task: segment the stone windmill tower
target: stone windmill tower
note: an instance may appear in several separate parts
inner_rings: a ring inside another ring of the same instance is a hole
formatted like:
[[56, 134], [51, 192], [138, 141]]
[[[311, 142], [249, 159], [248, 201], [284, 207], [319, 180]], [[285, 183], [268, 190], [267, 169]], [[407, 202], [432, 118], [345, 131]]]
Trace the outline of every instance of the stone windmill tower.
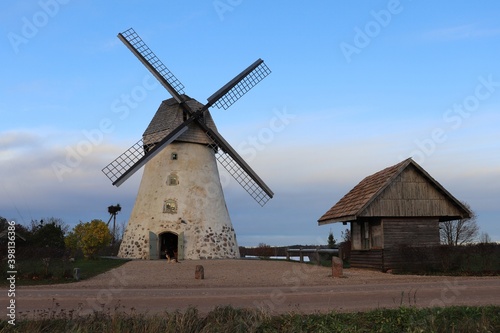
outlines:
[[117, 35], [122, 41], [171, 94], [172, 98], [163, 101], [140, 140], [102, 170], [115, 185], [119, 186], [141, 167], [145, 167], [135, 204], [128, 223], [119, 252], [119, 257], [150, 259], [165, 258], [165, 253], [176, 254], [179, 259], [236, 258], [239, 254], [236, 236], [227, 209], [217, 167], [217, 160], [262, 207], [274, 194], [269, 188], [219, 133], [208, 109], [212, 106], [227, 108], [271, 72], [260, 58], [211, 96], [204, 105], [184, 94], [184, 87], [145, 44], [132, 28]]

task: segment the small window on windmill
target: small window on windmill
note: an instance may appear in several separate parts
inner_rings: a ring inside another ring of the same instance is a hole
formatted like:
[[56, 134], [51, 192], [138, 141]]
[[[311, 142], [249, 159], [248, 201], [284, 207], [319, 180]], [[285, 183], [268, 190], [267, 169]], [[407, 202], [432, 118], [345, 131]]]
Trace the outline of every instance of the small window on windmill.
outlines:
[[164, 201], [163, 209], [163, 213], [168, 213], [173, 214], [177, 213], [177, 204], [176, 200], [172, 199], [168, 199]]
[[179, 184], [178, 177], [178, 176], [174, 174], [170, 174], [168, 177], [167, 181], [167, 185], [170, 186], [175, 186]]
[[175, 153], [171, 153], [171, 159], [173, 160], [177, 160], [178, 158], [178, 154], [174, 152]]

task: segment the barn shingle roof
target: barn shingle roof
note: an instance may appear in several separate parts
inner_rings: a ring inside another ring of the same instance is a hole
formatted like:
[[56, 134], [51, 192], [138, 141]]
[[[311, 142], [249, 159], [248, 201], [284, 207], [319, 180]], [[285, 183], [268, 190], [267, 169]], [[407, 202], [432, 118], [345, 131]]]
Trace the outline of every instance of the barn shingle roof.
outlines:
[[409, 158], [397, 164], [389, 167], [388, 167], [365, 178], [349, 192], [343, 197], [318, 220], [319, 225], [336, 222], [346, 222], [356, 220], [358, 216], [364, 212], [370, 204], [376, 200], [380, 195], [393, 181], [397, 177], [410, 165], [414, 166], [423, 176], [434, 187], [456, 206], [466, 218], [471, 212], [460, 202], [456, 199], [443, 187], [412, 159]]

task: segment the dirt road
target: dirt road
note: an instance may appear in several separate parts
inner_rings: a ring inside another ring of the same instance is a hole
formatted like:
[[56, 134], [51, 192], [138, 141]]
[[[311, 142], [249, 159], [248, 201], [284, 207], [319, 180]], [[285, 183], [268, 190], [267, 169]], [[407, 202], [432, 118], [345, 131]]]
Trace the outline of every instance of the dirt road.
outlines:
[[[336, 311], [359, 311], [378, 308], [393, 308], [401, 305], [422, 307], [460, 305], [500, 305], [500, 277], [436, 277], [392, 275], [373, 271], [354, 269], [345, 270], [344, 278], [332, 279], [330, 269], [298, 263], [251, 260], [216, 260], [212, 261], [185, 261], [179, 264], [168, 264], [164, 261], [133, 261], [98, 277], [76, 283], [60, 285], [19, 287], [16, 294], [17, 313], [20, 317], [72, 311], [78, 314], [83, 315], [97, 311], [113, 311], [158, 313], [196, 306], [203, 314], [220, 305], [230, 305], [237, 307], [259, 308], [278, 313], [293, 311], [306, 313]], [[194, 267], [201, 263], [205, 269], [205, 280], [194, 280]], [[2, 290], [1, 298], [4, 305], [6, 292]]]

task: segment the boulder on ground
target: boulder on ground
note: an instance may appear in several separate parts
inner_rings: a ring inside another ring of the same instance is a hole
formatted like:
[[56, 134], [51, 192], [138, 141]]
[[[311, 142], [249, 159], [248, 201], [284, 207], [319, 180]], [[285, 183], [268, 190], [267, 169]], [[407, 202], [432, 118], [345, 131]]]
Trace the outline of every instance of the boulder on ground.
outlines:
[[332, 258], [332, 277], [334, 278], [338, 278], [343, 276], [343, 262], [341, 258], [335, 256], [333, 257]]

